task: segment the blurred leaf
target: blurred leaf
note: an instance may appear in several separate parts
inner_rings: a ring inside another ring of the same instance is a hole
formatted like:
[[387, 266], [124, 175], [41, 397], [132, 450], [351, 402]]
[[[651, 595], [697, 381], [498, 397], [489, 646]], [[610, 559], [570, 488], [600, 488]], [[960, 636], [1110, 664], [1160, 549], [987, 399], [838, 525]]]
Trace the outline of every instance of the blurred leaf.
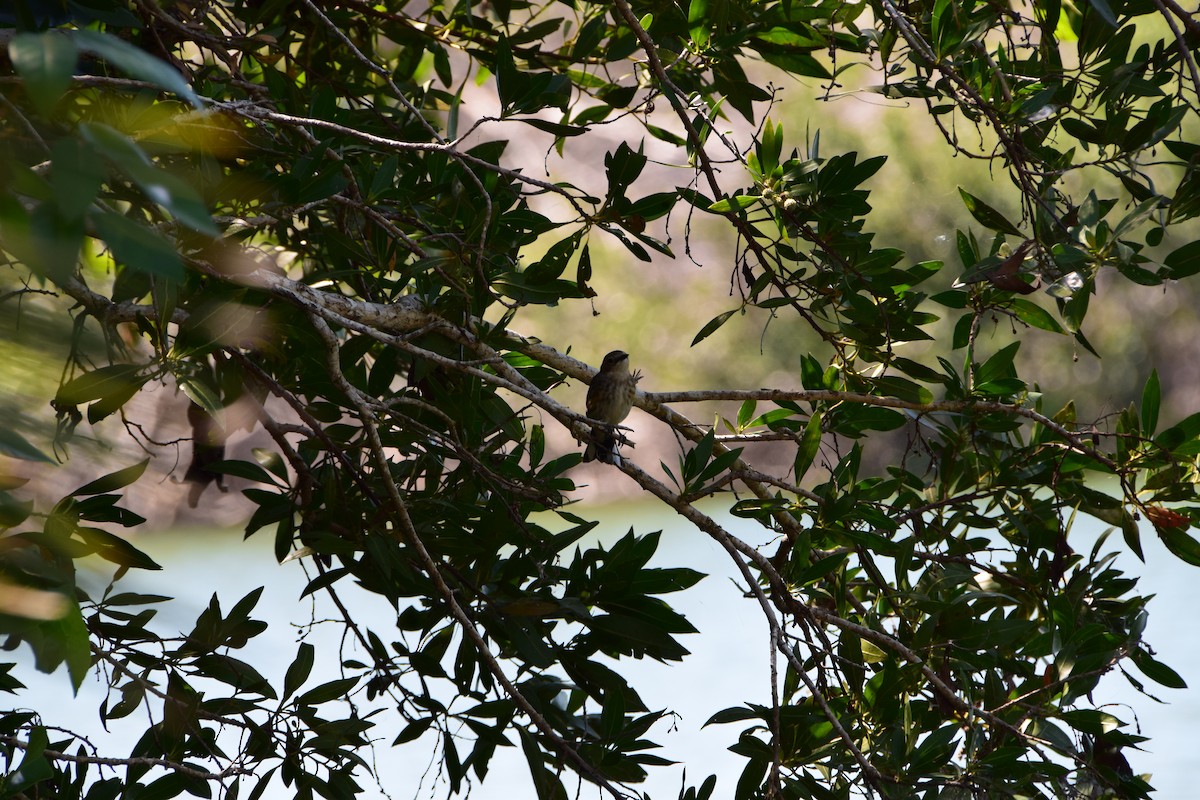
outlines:
[[117, 37], [100, 31], [80, 29], [67, 32], [80, 51], [93, 54], [116, 66], [132, 77], [154, 84], [185, 99], [198, 109], [204, 108], [202, 102], [184, 78], [171, 66]]
[[0, 454], [13, 458], [26, 461], [37, 461], [50, 464], [56, 464], [55, 460], [30, 443], [21, 433], [7, 426], [0, 426]]
[[12, 38], [8, 46], [8, 53], [13, 65], [25, 83], [26, 92], [42, 114], [49, 115], [70, 84], [78, 56], [77, 48], [62, 31], [46, 31], [41, 33], [20, 33]]
[[[42, 624], [48, 635], [46, 643], [54, 642], [55, 654], [44, 660], [45, 651], [38, 654], [38, 669], [45, 672], [50, 672], [62, 662], [66, 663], [73, 691], [77, 693], [88, 673], [92, 664], [90, 637], [81, 610], [73, 599], [69, 599], [66, 613], [56, 621]], [[61, 662], [57, 660], [61, 656]]]
[[118, 364], [98, 368], [75, 378], [60, 387], [55, 398], [57, 403], [65, 405], [79, 405], [102, 398], [111, 394], [125, 391], [130, 385], [142, 385], [146, 379], [140, 376], [141, 369], [138, 365]]
[[1106, 23], [1112, 28], [1116, 28], [1118, 24], [1116, 17], [1112, 9], [1107, 0], [1088, 0], [1089, 4]]
[[93, 150], [79, 138], [63, 138], [54, 143], [51, 176], [56, 205], [65, 218], [74, 219], [81, 218], [94, 201], [105, 176], [104, 166]]
[[173, 281], [181, 281], [184, 275], [182, 262], [172, 243], [152, 229], [139, 224], [121, 215], [111, 212], [102, 212], [93, 217], [97, 230], [111, 249], [117, 261], [135, 269]]
[[156, 167], [141, 147], [126, 135], [102, 123], [90, 122], [79, 125], [84, 138], [139, 187], [151, 201], [165, 208], [180, 222], [198, 233], [214, 237], [220, 235], [200, 196], [193, 187], [179, 178]]

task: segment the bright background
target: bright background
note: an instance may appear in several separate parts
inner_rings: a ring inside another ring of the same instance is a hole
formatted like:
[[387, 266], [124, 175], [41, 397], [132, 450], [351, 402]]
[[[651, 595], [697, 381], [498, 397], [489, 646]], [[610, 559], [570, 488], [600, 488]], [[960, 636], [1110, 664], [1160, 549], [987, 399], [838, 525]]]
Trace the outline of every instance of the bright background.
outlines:
[[[599, 534], [602, 541], [614, 540], [632, 528], [640, 534], [662, 529], [664, 540], [653, 564], [690, 567], [710, 574], [692, 589], [666, 597], [701, 633], [679, 639], [693, 654], [676, 664], [629, 660], [620, 669], [640, 693], [680, 715], [673, 722], [663, 719], [653, 730], [664, 747], [656, 754], [689, 764], [688, 785], [698, 785], [709, 773], [718, 774], [716, 797], [730, 796], [744, 762], [724, 749], [735, 740], [739, 725], [702, 728], [705, 721], [736, 698], [769, 703], [768, 643], [766, 626], [755, 601], [743, 597], [726, 554], [716, 543], [658, 504], [622, 503], [601, 508]], [[178, 529], [138, 540], [138, 545], [165, 568], [160, 572], [133, 571], [120, 583], [121, 590], [173, 595], [182, 602], [165, 604], [155, 624], [160, 631], [188, 631], [215, 591], [225, 612], [251, 589], [266, 586], [254, 618], [270, 622], [269, 628], [245, 649], [230, 653], [252, 663], [277, 686], [296, 651], [303, 625], [324, 615], [322, 603], [299, 597], [306, 583], [300, 562], [275, 563], [268, 533], [242, 543], [240, 532]], [[1135, 773], [1150, 773], [1161, 798], [1194, 797], [1196, 754], [1193, 725], [1200, 716], [1200, 692], [1148, 686], [1162, 702], [1139, 695], [1118, 672], [1103, 679], [1094, 699], [1151, 738], [1143, 752], [1126, 752]], [[1115, 567], [1141, 578], [1140, 591], [1153, 594], [1146, 638], [1160, 660], [1175, 668], [1193, 687], [1200, 686], [1200, 640], [1192, 625], [1200, 602], [1200, 571], [1169, 555], [1148, 529], [1143, 536], [1146, 564], [1125, 550], [1119, 535], [1109, 537], [1105, 547], [1120, 551]], [[92, 676], [74, 699], [64, 670], [49, 676], [34, 671], [26, 648], [19, 649], [16, 675], [32, 689], [22, 697], [51, 725], [61, 725], [88, 736], [107, 755], [125, 755], [145, 726], [144, 716], [134, 715], [134, 725], [113, 724], [106, 735], [95, 713], [104, 696], [103, 686]], [[373, 755], [363, 756], [378, 766], [388, 797], [445, 797], [437, 778], [438, 749], [432, 736], [394, 749], [389, 746], [403, 724], [385, 714], [372, 734], [378, 741]], [[516, 747], [497, 751], [486, 783], [471, 788], [472, 798], [494, 800], [535, 796], [522, 753]], [[307, 687], [338, 677], [338, 626], [317, 624], [305, 639], [316, 646], [317, 662]], [[638, 788], [656, 798], [676, 798], [683, 778], [681, 767], [651, 770], [651, 781]], [[383, 615], [369, 622], [385, 628], [393, 613], [387, 605], [362, 596], [345, 583], [338, 585], [357, 615]], [[1103, 528], [1082, 521], [1071, 534], [1075, 550], [1088, 550]], [[735, 534], [754, 540], [757, 528], [746, 521], [721, 514], [717, 505], [708, 509]], [[294, 794], [277, 783], [267, 800], [290, 798]], [[384, 796], [376, 786], [363, 778], [364, 797]], [[589, 785], [581, 796], [599, 796]]]

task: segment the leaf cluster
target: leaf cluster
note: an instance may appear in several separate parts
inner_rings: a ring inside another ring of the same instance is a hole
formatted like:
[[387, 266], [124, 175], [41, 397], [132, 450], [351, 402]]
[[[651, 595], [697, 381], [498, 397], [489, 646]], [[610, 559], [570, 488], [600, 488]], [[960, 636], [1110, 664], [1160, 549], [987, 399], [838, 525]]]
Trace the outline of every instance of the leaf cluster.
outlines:
[[[1080, 515], [1108, 525], [1139, 558], [1147, 530], [1183, 561], [1198, 566], [1200, 412], [1166, 425], [1158, 372], [1147, 373], [1140, 401], [1106, 419], [1078, 419], [1072, 402], [1052, 413], [1020, 367], [1032, 333], [1072, 337], [1087, 352], [1086, 313], [1103, 275], [1165, 288], [1200, 271], [1197, 243], [1165, 244], [1200, 211], [1197, 176], [1195, 21], [1169, 4], [1106, 0], [1013, 8], [989, 2], [737, 2], [490, 3], [216, 2], [188, 9], [107, 0], [59, 5], [25, 0], [14, 14], [0, 88], [6, 113], [0, 157], [0, 251], [8, 302], [55, 294], [74, 334], [51, 409], [57, 436], [49, 449], [18, 430], [0, 431], [0, 449], [15, 462], [66, 459], [83, 433], [120, 420], [120, 437], [157, 454], [132, 400], [171, 386], [188, 396], [193, 504], [212, 482], [236, 481], [252, 507], [244, 534], [271, 538], [279, 562], [308, 571], [303, 596], [321, 596], [344, 635], [335, 655], [301, 641], [281, 681], [236, 654], [265, 630], [254, 588], [232, 604], [215, 595], [188, 632], [156, 613], [172, 599], [119, 591], [124, 572], [158, 565], [111, 529], [143, 527], [119, 493], [148, 490], [144, 461], [90, 481], [61, 500], [25, 499], [15, 475], [0, 484], [0, 581], [19, 590], [0, 627], [47, 672], [64, 664], [75, 688], [92, 671], [108, 682], [101, 720], [147, 720], [129, 756], [98, 755], [84, 738], [26, 711], [0, 713], [0, 749], [21, 767], [4, 779], [4, 796], [262, 796], [278, 781], [299, 797], [357, 797], [374, 772], [367, 748], [433, 742], [448, 791], [467, 792], [506, 747], [524, 757], [538, 798], [566, 798], [575, 779], [622, 798], [671, 763], [656, 753], [669, 713], [622, 674], [628, 659], [684, 660], [693, 626], [667, 599], [705, 576], [661, 561], [659, 532], [600, 539], [591, 512], [572, 504], [579, 453], [561, 447], [564, 435], [586, 441], [595, 422], [562, 404], [557, 388], [595, 372], [565, 353], [577, 343], [570, 315], [552, 343], [521, 336], [522, 311], [533, 304], [584, 314], [605, 246], [649, 263], [691, 253], [696, 218], [730, 232], [726, 256], [734, 306], [697, 329], [694, 346], [754, 308], [814, 336], [814, 351], [794, 354], [799, 386], [646, 393], [636, 402], [680, 443], [668, 487], [627, 453], [611, 466], [728, 552], [751, 614], [766, 616], [777, 677], [716, 713], [745, 769], [720, 791], [735, 798], [968, 797], [1146, 796], [1151, 789], [1121, 755], [1144, 740], [1092, 699], [1105, 675], [1177, 688], [1184, 682], [1145, 642], [1146, 602], [1103, 538], [1081, 544]], [[890, 154], [828, 151], [778, 122], [777, 93], [759, 75], [836, 81], [850, 68], [879, 76], [881, 96], [906, 100], [940, 126], [948, 153], [990, 161], [1011, 201], [1004, 212], [964, 185], [956, 265], [911, 259], [868, 228], [872, 186]], [[697, 504], [718, 494], [774, 548], [754, 547]], [[111, 586], [94, 597], [76, 581], [78, 561], [91, 556], [115, 567]], [[741, 402], [735, 418], [700, 425], [674, 408], [716, 400]], [[378, 596], [395, 612], [386, 626], [357, 619], [344, 597]], [[248, 458], [232, 456], [225, 441], [243, 423], [270, 441]], [[1098, 171], [1117, 177], [1120, 194], [1077, 189]], [[760, 445], [787, 449], [781, 470], [756, 467]], [[700, 800], [716, 792], [716, 776], [679, 793]], [[540, 177], [529, 154], [538, 147], [558, 174]], [[340, 677], [314, 680], [318, 658], [331, 660]], [[1011, 333], [981, 338], [983, 325], [1002, 319]], [[948, 343], [930, 333], [941, 318], [954, 320]], [[1145, 41], [1134, 33], [1150, 18], [1163, 27]], [[0, 689], [22, 689], [6, 665]]]

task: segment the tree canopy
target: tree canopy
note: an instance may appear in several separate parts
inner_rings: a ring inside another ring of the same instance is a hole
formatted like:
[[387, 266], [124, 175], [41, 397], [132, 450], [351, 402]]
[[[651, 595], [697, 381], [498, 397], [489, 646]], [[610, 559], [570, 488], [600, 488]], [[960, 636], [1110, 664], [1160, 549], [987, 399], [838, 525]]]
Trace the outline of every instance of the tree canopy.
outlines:
[[[144, 718], [146, 731], [129, 753], [110, 752], [32, 709], [0, 713], [4, 797], [259, 797], [274, 784], [302, 797], [374, 794], [365, 746], [434, 746], [450, 793], [468, 790], [505, 751], [526, 759], [538, 797], [635, 797], [649, 772], [670, 767], [655, 751], [670, 712], [621, 673], [629, 659], [683, 660], [693, 628], [670, 600], [705, 576], [680, 566], [650, 566], [660, 539], [652, 530], [596, 540], [594, 509], [576, 500], [573, 472], [598, 425], [564, 400], [564, 385], [590, 381], [605, 350], [635, 344], [578, 341], [572, 321], [598, 303], [593, 279], [616, 255], [687, 271], [698, 258], [729, 276], [729, 309], [709, 320], [677, 306], [679, 349], [706, 347], [719, 329], [770, 317], [765, 335], [796, 343], [787, 386], [641, 387], [635, 404], [679, 442], [660, 470], [628, 440], [605, 474], [668, 506], [726, 551], [742, 582], [745, 615], [767, 621], [772, 677], [714, 716], [745, 769], [685, 786], [680, 798], [1143, 797], [1152, 789], [1121, 753], [1143, 737], [1091, 697], [1102, 676], [1121, 672], [1144, 691], [1183, 683], [1143, 639], [1146, 598], [1112, 560], [1154, 534], [1180, 559], [1200, 566], [1196, 493], [1200, 413], [1160, 420], [1161, 382], [1146, 364], [1140, 399], [1099, 419], [1041, 401], [1073, 390], [1023, 379], [1017, 350], [1032, 334], [1071, 337], [1083, 358], [1097, 358], [1086, 316], [1097, 287], [1125, 282], [1172, 291], [1200, 270], [1197, 20], [1172, 0], [1087, 0], [1025, 4], [969, 0], [490, 2], [23, 0], [0, 20], [0, 252], [5, 316], [50, 316], [71, 332], [53, 403], [22, 411], [1, 433], [0, 629], [44, 671], [65, 667], [74, 686], [96, 673], [112, 687], [101, 719]], [[122, 498], [157, 489], [139, 477], [165, 450], [148, 432], [135, 401], [160, 386], [188, 396], [193, 490], [237, 478], [255, 509], [244, 525], [341, 612], [342, 648], [329, 654], [302, 640], [281, 682], [237, 655], [266, 625], [255, 617], [256, 591], [227, 609], [216, 598], [186, 631], [164, 613], [172, 599], [123, 590], [122, 576], [159, 566], [121, 533], [145, 525]], [[992, 182], [957, 187], [956, 261], [916, 261], [870, 230], [871, 184], [891, 152], [834, 152], [780, 104], [792, 80], [871, 95], [935, 122], [945, 154], [990, 163]], [[65, 460], [102, 426], [150, 454], [50, 499], [21, 494], [32, 465]], [[264, 430], [272, 443], [251, 460], [230, 459], [223, 443], [235, 424]], [[764, 533], [768, 547], [751, 544], [698, 505], [714, 496]], [[374, 594], [395, 608], [394, 625], [364, 624], [342, 598]], [[79, 561], [92, 555], [112, 564], [111, 583], [99, 593], [79, 585]], [[1079, 516], [1096, 518], [1120, 535], [1081, 543], [1071, 530]], [[541, 305], [555, 335], [523, 334], [523, 315]], [[338, 660], [338, 680], [310, 681], [316, 660]], [[16, 665], [6, 666], [0, 688], [22, 695]]]

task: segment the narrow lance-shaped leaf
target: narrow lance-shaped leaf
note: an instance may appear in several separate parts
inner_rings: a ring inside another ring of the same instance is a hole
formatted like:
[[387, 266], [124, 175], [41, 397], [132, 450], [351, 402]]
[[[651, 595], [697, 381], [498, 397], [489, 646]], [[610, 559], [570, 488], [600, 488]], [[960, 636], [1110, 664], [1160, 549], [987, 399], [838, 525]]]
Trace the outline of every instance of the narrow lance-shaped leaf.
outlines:
[[1021, 232], [999, 212], [974, 195], [959, 187], [958, 191], [967, 209], [976, 220], [986, 228], [1015, 236], [1022, 236]]
[[109, 474], [87, 483], [74, 491], [71, 495], [75, 497], [108, 493], [127, 486], [137, 481], [145, 471], [150, 459], [146, 458], [136, 464]]
[[720, 328], [733, 315], [740, 309], [733, 309], [720, 314], [709, 321], [696, 335], [690, 344], [694, 346], [710, 336]]
[[800, 482], [812, 464], [819, 449], [822, 435], [821, 424], [822, 418], [820, 412], [814, 412], [805, 427], [804, 435], [798, 448], [794, 462], [794, 472], [796, 481]]
[[1145, 384], [1142, 395], [1141, 408], [1141, 421], [1142, 433], [1148, 436], [1152, 436], [1157, 428], [1161, 396], [1161, 388], [1156, 368], [1151, 373]]

